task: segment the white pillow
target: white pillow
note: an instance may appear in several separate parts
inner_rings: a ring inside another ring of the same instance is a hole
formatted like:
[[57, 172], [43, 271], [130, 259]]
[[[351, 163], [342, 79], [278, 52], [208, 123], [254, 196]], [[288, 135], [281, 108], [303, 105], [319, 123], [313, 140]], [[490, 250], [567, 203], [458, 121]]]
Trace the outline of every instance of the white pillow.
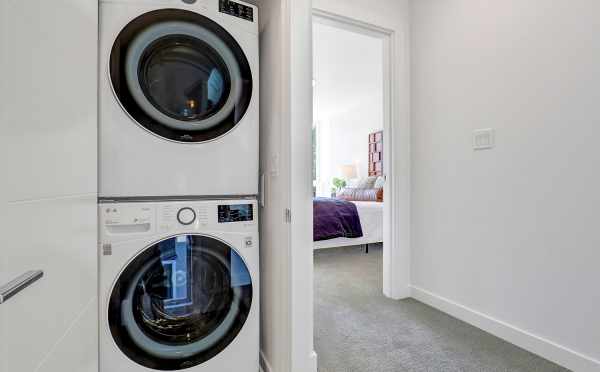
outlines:
[[347, 181], [347, 187], [352, 188], [357, 188], [358, 183], [359, 185], [360, 179], [358, 178], [354, 178]]
[[385, 183], [385, 178], [382, 176], [378, 176], [374, 184], [374, 188], [378, 189], [379, 188], [383, 188]]
[[369, 177], [360, 179], [360, 180], [355, 187], [361, 189], [370, 189], [374, 188], [375, 180], [376, 182], [377, 177], [373, 176], [371, 176]]

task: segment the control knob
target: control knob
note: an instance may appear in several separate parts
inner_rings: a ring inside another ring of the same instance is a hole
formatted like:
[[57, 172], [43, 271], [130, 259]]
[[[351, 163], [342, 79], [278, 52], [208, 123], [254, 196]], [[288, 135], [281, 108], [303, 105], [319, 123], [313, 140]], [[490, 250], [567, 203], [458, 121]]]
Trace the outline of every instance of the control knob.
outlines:
[[195, 211], [191, 208], [187, 207], [180, 209], [177, 214], [177, 219], [180, 224], [185, 225], [191, 225], [196, 219], [196, 215]]

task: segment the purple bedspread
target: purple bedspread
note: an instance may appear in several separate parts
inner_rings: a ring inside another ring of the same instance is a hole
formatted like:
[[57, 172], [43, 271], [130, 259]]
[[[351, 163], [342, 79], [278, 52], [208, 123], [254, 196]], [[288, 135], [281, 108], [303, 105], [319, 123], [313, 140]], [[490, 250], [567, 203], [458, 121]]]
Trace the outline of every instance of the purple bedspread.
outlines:
[[314, 222], [313, 237], [314, 241], [326, 240], [340, 237], [353, 238], [357, 238], [363, 236], [359, 215], [355, 204], [342, 200], [327, 198], [313, 198], [313, 212]]

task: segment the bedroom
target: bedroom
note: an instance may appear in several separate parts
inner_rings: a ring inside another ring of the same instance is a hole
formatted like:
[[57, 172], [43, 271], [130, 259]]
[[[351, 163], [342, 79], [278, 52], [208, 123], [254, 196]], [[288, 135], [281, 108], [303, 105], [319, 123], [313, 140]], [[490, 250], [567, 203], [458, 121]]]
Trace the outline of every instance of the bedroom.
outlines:
[[[331, 220], [321, 221], [322, 213], [316, 214], [318, 227], [315, 231], [315, 249], [355, 245], [364, 245], [367, 250], [369, 244], [383, 243], [383, 188], [385, 183], [383, 155], [384, 119], [384, 49], [382, 39], [362, 33], [358, 30], [347, 30], [331, 21], [315, 17], [314, 28], [314, 75], [313, 84], [314, 100], [313, 151], [314, 159], [313, 176], [314, 194], [318, 199], [318, 205], [328, 203], [323, 212], [330, 210], [327, 198], [351, 202], [357, 208], [361, 221], [357, 229], [331, 226]], [[350, 214], [353, 208], [350, 204]]]
[[[349, 308], [344, 304], [357, 296], [356, 289], [346, 278], [350, 276], [360, 275], [365, 290], [377, 289], [380, 293], [383, 282], [385, 200], [384, 191], [387, 175], [384, 148], [387, 91], [384, 83], [387, 74], [385, 62], [386, 52], [386, 36], [361, 27], [351, 27], [339, 21], [316, 15], [313, 21], [313, 222], [315, 280], [315, 343], [323, 368], [335, 368], [337, 359], [344, 356], [341, 332], [349, 325], [334, 319], [330, 315]], [[358, 331], [350, 338], [355, 342], [361, 342], [362, 337]]]

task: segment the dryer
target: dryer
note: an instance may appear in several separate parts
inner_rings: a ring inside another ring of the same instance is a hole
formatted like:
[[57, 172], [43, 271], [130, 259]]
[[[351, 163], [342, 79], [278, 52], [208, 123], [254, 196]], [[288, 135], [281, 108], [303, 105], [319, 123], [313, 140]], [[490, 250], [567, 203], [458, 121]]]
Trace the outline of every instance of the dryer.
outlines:
[[259, 250], [257, 212], [257, 203], [253, 200], [227, 200], [220, 201], [163, 202], [153, 203], [103, 203], [99, 205], [100, 235], [99, 291], [100, 307], [100, 372], [147, 372], [151, 370], [202, 372], [259, 372]]
[[131, 197], [254, 195], [258, 194], [259, 92], [258, 11], [255, 6], [232, 0], [100, 0], [99, 123], [99, 194], [104, 198]]

